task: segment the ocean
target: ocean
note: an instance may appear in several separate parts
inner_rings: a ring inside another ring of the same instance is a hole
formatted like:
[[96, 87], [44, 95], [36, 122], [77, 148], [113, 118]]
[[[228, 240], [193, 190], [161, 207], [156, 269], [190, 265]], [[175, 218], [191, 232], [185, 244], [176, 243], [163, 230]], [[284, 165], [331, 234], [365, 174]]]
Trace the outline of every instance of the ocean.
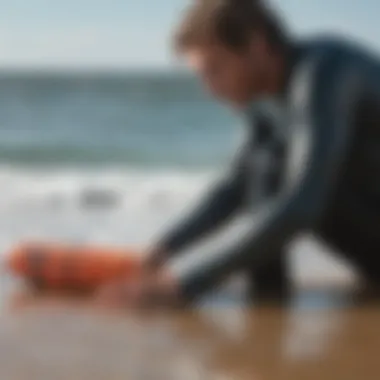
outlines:
[[[202, 195], [217, 175], [225, 169], [237, 146], [243, 126], [237, 115], [208, 97], [194, 77], [180, 73], [2, 73], [0, 80], [0, 250], [5, 253], [21, 240], [43, 240], [123, 246], [137, 246], [142, 250], [180, 219]], [[292, 249], [292, 266], [296, 277], [305, 279], [348, 278], [353, 275], [348, 266], [336, 259], [332, 260], [324, 248], [306, 237]]]

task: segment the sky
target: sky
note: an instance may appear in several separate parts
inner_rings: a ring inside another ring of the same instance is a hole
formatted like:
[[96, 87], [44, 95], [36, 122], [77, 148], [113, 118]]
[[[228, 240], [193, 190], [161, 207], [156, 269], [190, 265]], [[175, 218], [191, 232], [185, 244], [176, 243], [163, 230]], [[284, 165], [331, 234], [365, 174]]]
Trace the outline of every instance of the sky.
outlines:
[[[21, 68], [40, 67], [63, 68], [112, 68], [123, 69], [170, 68], [174, 63], [170, 50], [170, 34], [188, 0], [0, 0], [0, 68]], [[376, 49], [380, 50], [380, 26], [377, 19], [380, 12], [380, 0], [271, 0], [280, 9], [293, 31], [298, 34], [311, 33], [326, 30], [349, 34], [364, 42], [368, 43]]]

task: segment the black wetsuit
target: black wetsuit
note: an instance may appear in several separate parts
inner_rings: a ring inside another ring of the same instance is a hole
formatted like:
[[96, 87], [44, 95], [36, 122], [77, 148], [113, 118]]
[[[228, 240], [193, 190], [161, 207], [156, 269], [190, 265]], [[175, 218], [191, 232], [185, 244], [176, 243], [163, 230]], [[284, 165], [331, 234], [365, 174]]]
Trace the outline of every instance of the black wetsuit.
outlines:
[[380, 65], [376, 57], [343, 40], [323, 39], [298, 44], [291, 49], [288, 74], [283, 93], [273, 98], [255, 102], [246, 112], [248, 125], [246, 143], [232, 169], [187, 220], [164, 238], [162, 243], [173, 256], [228, 221], [228, 229], [215, 237], [222, 242], [212, 251], [194, 253], [189, 257], [173, 258], [169, 265], [179, 279], [183, 296], [189, 300], [193, 300], [235, 271], [250, 268], [255, 271], [277, 262], [286, 243], [300, 232], [311, 230], [352, 261], [365, 276], [377, 281], [380, 276]]

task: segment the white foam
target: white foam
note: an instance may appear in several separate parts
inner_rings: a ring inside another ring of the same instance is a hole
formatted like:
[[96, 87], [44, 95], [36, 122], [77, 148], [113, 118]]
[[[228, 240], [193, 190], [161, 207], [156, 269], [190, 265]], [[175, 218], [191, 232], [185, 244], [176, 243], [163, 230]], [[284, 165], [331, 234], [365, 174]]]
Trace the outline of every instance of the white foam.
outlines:
[[200, 172], [191, 173], [170, 171], [158, 171], [112, 168], [95, 170], [83, 169], [19, 169], [3, 166], [0, 170], [0, 249], [21, 239], [42, 238], [128, 244], [146, 244], [198, 197], [212, 179], [212, 173]]
[[151, 208], [156, 204], [163, 204], [168, 207], [179, 202], [185, 202], [203, 189], [210, 181], [210, 173], [189, 173], [141, 171], [122, 169], [107, 169], [103, 171], [73, 170], [30, 170], [14, 169], [7, 167], [0, 167], [0, 186], [1, 190], [0, 205], [0, 210], [15, 210], [21, 207], [28, 207], [49, 208], [53, 206], [89, 208], [127, 208], [132, 207], [140, 209]]

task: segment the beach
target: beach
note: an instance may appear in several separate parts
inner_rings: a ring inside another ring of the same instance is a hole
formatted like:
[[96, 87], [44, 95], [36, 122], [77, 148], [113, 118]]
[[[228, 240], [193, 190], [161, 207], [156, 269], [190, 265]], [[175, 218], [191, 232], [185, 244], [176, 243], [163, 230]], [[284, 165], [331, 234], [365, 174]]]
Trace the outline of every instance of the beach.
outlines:
[[[227, 166], [245, 129], [237, 117], [212, 102], [200, 89], [194, 78], [178, 73], [157, 74], [131, 73], [120, 74], [26, 73], [4, 73], [0, 78], [0, 216], [0, 250], [2, 259], [20, 241], [38, 240], [56, 242], [132, 247], [141, 252], [186, 214]], [[6, 269], [3, 262], [1, 271], [0, 378], [8, 380], [97, 379], [191, 380], [204, 379], [236, 380], [307, 379], [344, 380], [379, 379], [380, 371], [376, 355], [380, 347], [378, 324], [379, 310], [372, 304], [357, 303], [354, 290], [358, 279], [350, 265], [312, 236], [297, 237], [289, 248], [292, 276], [296, 289], [289, 308], [260, 307], [248, 309], [244, 302], [244, 285], [230, 285], [207, 298], [194, 310], [140, 316], [129, 310], [101, 310], [88, 300], [30, 294]]]

